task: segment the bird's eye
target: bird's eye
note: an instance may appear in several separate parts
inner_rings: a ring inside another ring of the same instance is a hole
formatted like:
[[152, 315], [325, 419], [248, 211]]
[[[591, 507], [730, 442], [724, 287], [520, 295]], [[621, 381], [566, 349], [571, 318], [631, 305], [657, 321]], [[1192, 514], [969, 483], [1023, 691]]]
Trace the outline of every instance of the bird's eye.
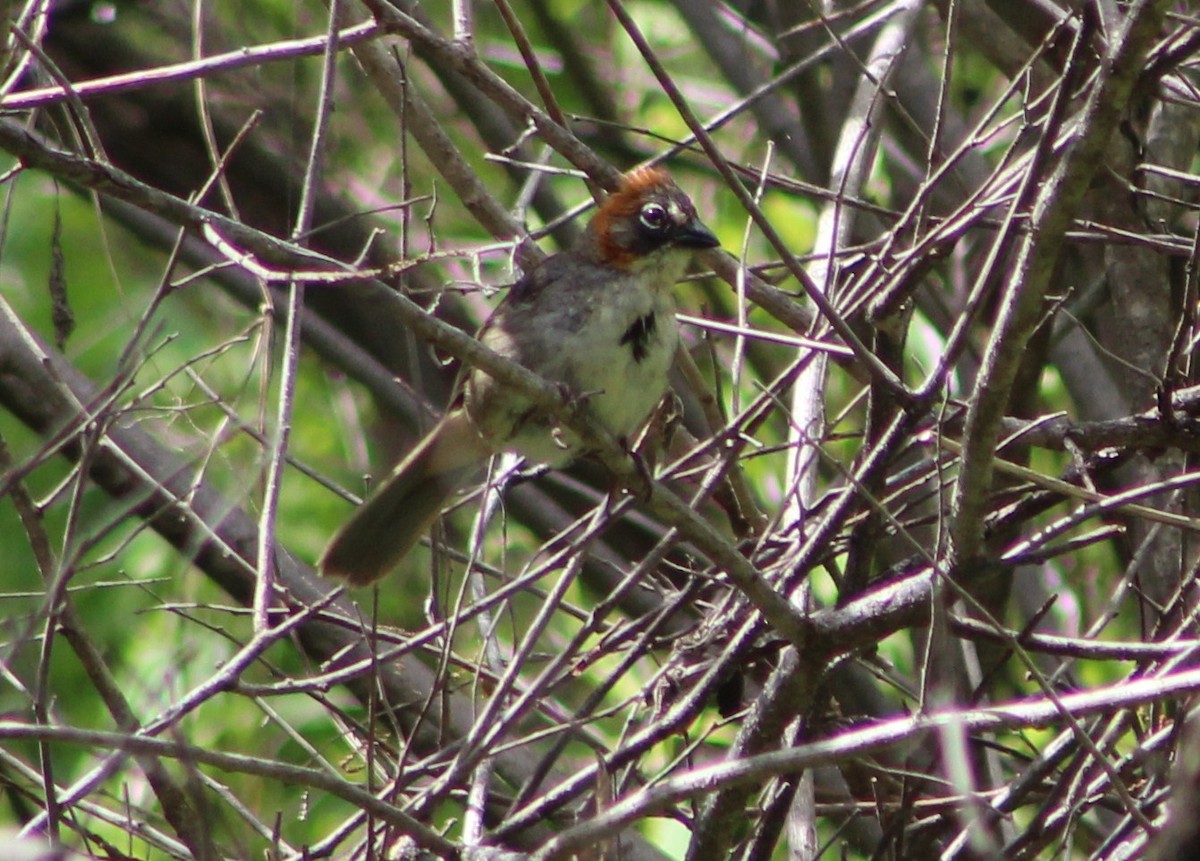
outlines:
[[670, 225], [670, 217], [665, 207], [660, 204], [651, 202], [644, 205], [639, 212], [639, 219], [641, 223], [647, 230], [657, 233], [665, 231]]

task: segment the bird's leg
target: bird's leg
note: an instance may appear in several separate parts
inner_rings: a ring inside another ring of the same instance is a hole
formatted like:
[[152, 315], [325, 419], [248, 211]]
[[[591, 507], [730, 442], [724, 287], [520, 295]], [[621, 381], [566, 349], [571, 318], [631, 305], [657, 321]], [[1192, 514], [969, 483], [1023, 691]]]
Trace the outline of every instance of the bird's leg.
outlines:
[[620, 443], [632, 459], [642, 479], [641, 498], [648, 498], [654, 470], [660, 452], [669, 450], [670, 442], [679, 426], [681, 418], [681, 403], [677, 395], [670, 391], [667, 396], [658, 404], [641, 432], [632, 442], [624, 437], [620, 437]]

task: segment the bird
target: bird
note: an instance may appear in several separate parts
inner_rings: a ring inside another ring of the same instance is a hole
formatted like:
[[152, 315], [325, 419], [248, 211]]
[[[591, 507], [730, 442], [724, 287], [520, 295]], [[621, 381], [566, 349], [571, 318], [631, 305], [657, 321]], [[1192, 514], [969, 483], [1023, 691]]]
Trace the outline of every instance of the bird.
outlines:
[[[478, 333], [481, 343], [579, 398], [585, 417], [619, 439], [629, 439], [645, 422], [666, 393], [678, 338], [673, 287], [684, 273], [693, 252], [720, 245], [717, 238], [698, 216], [693, 203], [663, 168], [647, 165], [624, 174], [615, 191], [605, 198], [573, 247], [549, 256], [518, 279]], [[580, 439], [517, 392], [475, 367], [464, 372], [449, 409], [332, 537], [317, 566], [322, 573], [360, 587], [375, 582], [396, 566], [421, 538], [454, 494], [472, 483], [493, 453], [515, 451], [530, 461], [559, 469], [584, 453]]]

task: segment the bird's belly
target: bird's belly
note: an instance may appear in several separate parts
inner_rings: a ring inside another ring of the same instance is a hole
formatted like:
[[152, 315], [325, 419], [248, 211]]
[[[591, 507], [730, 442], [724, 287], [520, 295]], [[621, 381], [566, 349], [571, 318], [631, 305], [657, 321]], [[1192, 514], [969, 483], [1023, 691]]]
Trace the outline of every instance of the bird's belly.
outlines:
[[[580, 362], [574, 373], [573, 387], [585, 398], [589, 413], [611, 433], [620, 436], [627, 436], [635, 432], [662, 398], [667, 388], [669, 371], [675, 348], [675, 338], [665, 337], [665, 332], [654, 336], [641, 360], [635, 359], [630, 349], [611, 350], [596, 353], [593, 360]], [[675, 324], [672, 319], [661, 327], [670, 331]]]
[[636, 431], [665, 393], [678, 339], [673, 303], [668, 297], [648, 296], [644, 294], [631, 296], [625, 303], [610, 302], [596, 309], [590, 322], [577, 333], [566, 381], [577, 392], [585, 397], [590, 413], [611, 433], [624, 437]]
[[[678, 337], [672, 304], [648, 303], [636, 309], [641, 314], [620, 313], [620, 308], [607, 307], [593, 315], [586, 325], [573, 333], [568, 343], [561, 344], [557, 363], [544, 369], [546, 378], [563, 383], [584, 402], [583, 415], [594, 420], [609, 433], [619, 437], [627, 437], [637, 431], [666, 392]], [[555, 466], [565, 465], [580, 453], [581, 445], [575, 435], [554, 426], [542, 416], [527, 415], [508, 444], [529, 459]], [[637, 320], [651, 318], [655, 321], [651, 331], [639, 339], [636, 351], [632, 342], [622, 342], [622, 337]]]

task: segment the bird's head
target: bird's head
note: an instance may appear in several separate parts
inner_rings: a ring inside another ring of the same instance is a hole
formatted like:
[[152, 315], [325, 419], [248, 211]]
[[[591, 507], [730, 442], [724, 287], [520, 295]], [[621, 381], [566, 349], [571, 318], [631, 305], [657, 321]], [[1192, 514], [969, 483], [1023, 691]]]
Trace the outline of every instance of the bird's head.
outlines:
[[584, 251], [599, 262], [621, 270], [634, 271], [652, 265], [665, 266], [682, 271], [689, 254], [694, 250], [719, 246], [719, 241], [697, 216], [693, 203], [661, 167], [642, 167], [623, 176], [620, 187], [605, 200], [589, 224], [583, 242]]

